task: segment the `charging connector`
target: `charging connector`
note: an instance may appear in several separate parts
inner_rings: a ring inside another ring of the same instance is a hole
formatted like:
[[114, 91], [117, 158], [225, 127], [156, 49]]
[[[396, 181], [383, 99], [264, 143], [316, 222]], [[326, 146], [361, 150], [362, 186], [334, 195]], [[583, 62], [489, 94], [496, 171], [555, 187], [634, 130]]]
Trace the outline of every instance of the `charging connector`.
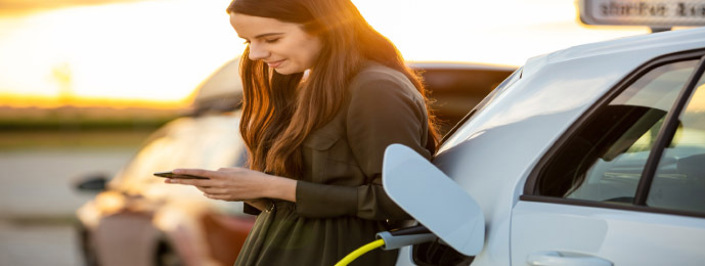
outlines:
[[387, 250], [391, 250], [400, 248], [405, 246], [417, 244], [425, 242], [433, 241], [436, 237], [425, 227], [421, 225], [416, 225], [418, 226], [409, 227], [395, 230], [380, 232], [376, 234], [376, 239], [383, 239], [385, 244], [381, 249]]
[[352, 252], [339, 261], [335, 266], [343, 266], [347, 265], [359, 257], [370, 251], [379, 247], [385, 250], [397, 249], [406, 246], [432, 241], [436, 238], [427, 228], [421, 225], [399, 229], [388, 231], [380, 232], [376, 234], [376, 240], [363, 246]]

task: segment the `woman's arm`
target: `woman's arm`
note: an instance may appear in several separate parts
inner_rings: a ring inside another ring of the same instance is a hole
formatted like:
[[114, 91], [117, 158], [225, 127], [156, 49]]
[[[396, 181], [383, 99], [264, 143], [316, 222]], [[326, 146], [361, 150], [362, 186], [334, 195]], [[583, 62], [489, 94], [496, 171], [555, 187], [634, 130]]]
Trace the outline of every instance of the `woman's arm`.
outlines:
[[200, 190], [209, 198], [230, 201], [244, 201], [256, 208], [263, 209], [265, 204], [264, 198], [285, 200], [295, 202], [296, 200], [296, 181], [291, 179], [278, 176], [270, 175], [260, 172], [244, 168], [222, 168], [216, 171], [200, 169], [174, 169], [174, 173], [207, 177], [210, 179], [166, 179], [165, 182], [172, 184], [183, 184], [196, 186]]

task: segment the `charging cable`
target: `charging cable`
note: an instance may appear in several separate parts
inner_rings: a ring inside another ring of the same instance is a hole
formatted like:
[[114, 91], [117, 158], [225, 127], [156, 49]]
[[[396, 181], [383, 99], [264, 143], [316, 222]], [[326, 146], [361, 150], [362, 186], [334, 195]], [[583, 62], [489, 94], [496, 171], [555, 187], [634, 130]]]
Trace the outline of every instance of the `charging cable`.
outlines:
[[383, 239], [378, 239], [365, 245], [359, 248], [345, 256], [345, 257], [335, 264], [334, 266], [345, 266], [347, 265], [362, 255], [376, 248], [383, 246], [385, 243]]
[[436, 237], [425, 227], [421, 225], [382, 232], [377, 233], [376, 236], [377, 240], [364, 245], [347, 255], [337, 263], [334, 266], [345, 266], [366, 253], [379, 247], [380, 247], [384, 250], [398, 249], [404, 246], [417, 244], [434, 240]]

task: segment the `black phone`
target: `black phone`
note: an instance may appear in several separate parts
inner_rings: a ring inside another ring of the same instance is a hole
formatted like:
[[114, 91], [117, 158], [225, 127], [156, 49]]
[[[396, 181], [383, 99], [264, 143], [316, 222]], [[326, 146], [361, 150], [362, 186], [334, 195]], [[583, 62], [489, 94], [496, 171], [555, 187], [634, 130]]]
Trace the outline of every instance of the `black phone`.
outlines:
[[207, 177], [191, 175], [175, 174], [171, 171], [166, 171], [164, 172], [155, 172], [154, 175], [156, 176], [168, 178], [183, 179], [210, 179]]

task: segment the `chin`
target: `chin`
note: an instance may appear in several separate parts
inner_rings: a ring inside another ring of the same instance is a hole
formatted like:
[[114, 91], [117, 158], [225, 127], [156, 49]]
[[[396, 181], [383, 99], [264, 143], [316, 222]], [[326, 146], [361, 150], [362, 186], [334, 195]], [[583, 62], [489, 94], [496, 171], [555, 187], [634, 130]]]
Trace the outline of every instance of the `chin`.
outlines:
[[275, 69], [273, 70], [279, 74], [284, 75], [288, 75], [293, 74], [289, 72], [291, 71], [286, 71], [286, 69]]
[[279, 74], [284, 75], [289, 75], [303, 72], [304, 71], [295, 70], [284, 68], [278, 68], [273, 70]]

